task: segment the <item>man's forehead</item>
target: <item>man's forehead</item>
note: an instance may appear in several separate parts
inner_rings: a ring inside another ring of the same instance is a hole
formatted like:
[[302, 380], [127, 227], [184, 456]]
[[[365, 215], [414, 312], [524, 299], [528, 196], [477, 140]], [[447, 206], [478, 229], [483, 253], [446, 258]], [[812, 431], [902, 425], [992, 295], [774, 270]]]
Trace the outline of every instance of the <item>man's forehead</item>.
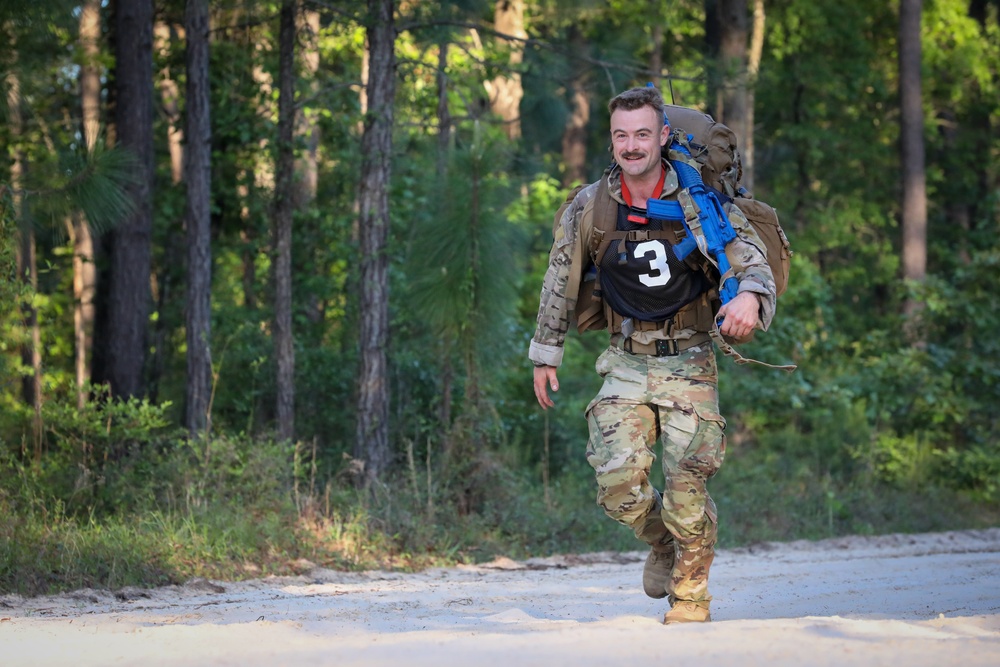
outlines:
[[610, 122], [611, 132], [621, 131], [626, 129], [635, 130], [645, 129], [651, 131], [659, 131], [663, 126], [662, 120], [657, 117], [658, 115], [655, 110], [647, 106], [632, 110], [627, 110], [617, 109], [611, 115]]

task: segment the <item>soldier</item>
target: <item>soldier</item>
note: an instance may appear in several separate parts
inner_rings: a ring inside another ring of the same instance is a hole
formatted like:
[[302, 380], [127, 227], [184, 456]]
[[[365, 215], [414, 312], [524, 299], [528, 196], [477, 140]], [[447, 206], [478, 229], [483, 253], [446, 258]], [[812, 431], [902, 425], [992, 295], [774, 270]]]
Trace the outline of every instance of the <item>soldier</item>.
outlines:
[[[721, 316], [721, 333], [739, 339], [768, 326], [775, 307], [775, 287], [759, 238], [749, 225], [730, 213], [738, 237], [725, 248], [739, 283], [738, 295], [720, 308], [717, 299], [718, 275], [697, 251], [679, 261], [669, 240], [647, 232], [667, 230], [683, 236], [682, 224], [646, 218], [646, 201], [655, 198], [692, 205], [669, 162], [660, 155], [671, 133], [660, 92], [652, 87], [629, 89], [609, 101], [613, 163], [601, 180], [582, 189], [565, 210], [557, 226], [541, 294], [536, 329], [528, 354], [534, 365], [534, 392], [543, 410], [554, 405], [548, 390], [558, 391], [557, 369], [584, 273], [594, 263], [611, 345], [598, 358], [595, 369], [604, 379], [603, 387], [585, 411], [590, 433], [586, 458], [596, 472], [599, 504], [610, 517], [632, 529], [636, 537], [651, 547], [643, 570], [643, 589], [651, 598], [669, 598], [664, 623], [710, 621], [708, 577], [717, 537], [717, 511], [705, 485], [721, 466], [725, 450], [725, 421], [719, 412], [715, 353], [709, 334]], [[617, 205], [617, 230], [638, 233], [610, 243], [594, 239], [595, 217], [609, 198]], [[661, 445], [665, 487], [661, 493], [648, 480], [657, 438]]]

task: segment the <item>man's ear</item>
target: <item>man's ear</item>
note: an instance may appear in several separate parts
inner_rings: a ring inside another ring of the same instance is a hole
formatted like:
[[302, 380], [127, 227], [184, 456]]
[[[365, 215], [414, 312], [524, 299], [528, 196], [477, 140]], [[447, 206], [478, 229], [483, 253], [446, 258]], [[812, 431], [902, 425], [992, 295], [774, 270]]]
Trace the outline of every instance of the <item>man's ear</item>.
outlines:
[[660, 145], [661, 151], [661, 158], [669, 159], [669, 152], [670, 138], [672, 130], [669, 124], [665, 124], [661, 133]]

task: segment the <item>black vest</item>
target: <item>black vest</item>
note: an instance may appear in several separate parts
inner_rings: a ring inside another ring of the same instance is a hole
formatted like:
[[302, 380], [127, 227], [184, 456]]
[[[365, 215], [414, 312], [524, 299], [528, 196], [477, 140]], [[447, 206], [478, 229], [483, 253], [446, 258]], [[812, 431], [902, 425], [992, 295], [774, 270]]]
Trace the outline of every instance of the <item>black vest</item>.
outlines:
[[[600, 260], [599, 273], [602, 296], [614, 312], [623, 316], [649, 322], [665, 321], [711, 287], [702, 271], [696, 270], [675, 256], [672, 245], [666, 240], [626, 241], [612, 241]], [[617, 227], [618, 231], [647, 230], [661, 230], [666, 225], [681, 225], [650, 218], [646, 225], [628, 221], [629, 206], [618, 204]], [[640, 209], [631, 209], [636, 212], [645, 212]]]

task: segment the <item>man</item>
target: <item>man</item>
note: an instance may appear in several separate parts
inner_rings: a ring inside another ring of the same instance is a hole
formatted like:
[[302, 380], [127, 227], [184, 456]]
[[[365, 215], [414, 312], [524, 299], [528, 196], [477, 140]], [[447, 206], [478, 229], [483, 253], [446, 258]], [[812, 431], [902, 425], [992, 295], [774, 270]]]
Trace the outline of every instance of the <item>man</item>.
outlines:
[[[775, 303], [774, 283], [759, 238], [739, 212], [730, 205], [728, 212], [738, 237], [725, 248], [739, 284], [738, 295], [720, 309], [716, 300], [718, 279], [697, 251], [683, 261], [676, 259], [670, 241], [643, 233], [599, 246], [595, 260], [612, 345], [596, 361], [596, 370], [604, 379], [603, 387], [585, 411], [590, 431], [587, 456], [597, 475], [598, 502], [609, 516], [632, 529], [637, 537], [651, 547], [642, 573], [645, 594], [671, 602], [663, 623], [710, 621], [708, 577], [717, 537], [717, 512], [705, 485], [722, 464], [725, 450], [724, 420], [719, 413], [715, 354], [709, 334], [718, 316], [722, 318], [721, 333], [738, 339], [769, 325]], [[657, 89], [648, 87], [627, 90], [609, 101], [613, 164], [600, 181], [581, 190], [565, 211], [559, 223], [541, 293], [537, 327], [528, 354], [534, 365], [534, 392], [543, 410], [555, 405], [547, 392], [558, 390], [557, 369], [584, 270], [591, 264], [593, 221], [603, 195], [617, 202], [617, 230], [669, 230], [681, 224], [646, 218], [646, 201], [655, 198], [678, 202], [690, 210], [691, 198], [679, 187], [676, 171], [660, 155], [672, 132], [665, 120], [663, 99]], [[666, 487], [661, 494], [649, 482], [655, 440], [660, 439]]]

